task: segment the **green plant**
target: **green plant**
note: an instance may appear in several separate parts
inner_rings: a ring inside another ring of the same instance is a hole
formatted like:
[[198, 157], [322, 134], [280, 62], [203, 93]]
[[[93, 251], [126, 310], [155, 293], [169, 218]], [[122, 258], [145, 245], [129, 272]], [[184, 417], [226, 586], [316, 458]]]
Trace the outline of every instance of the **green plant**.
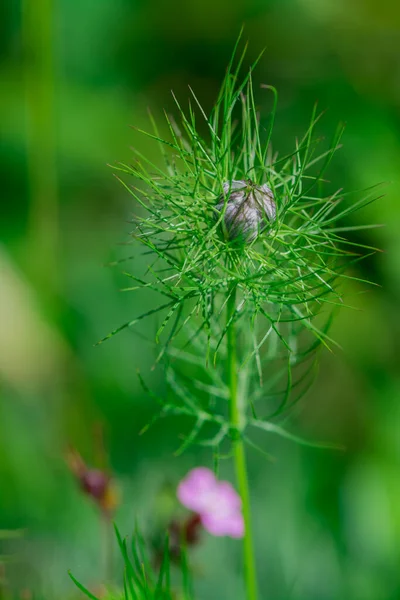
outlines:
[[[164, 551], [159, 569], [155, 569], [149, 558], [147, 549], [140, 531], [137, 529], [132, 537], [130, 547], [128, 547], [127, 539], [122, 538], [116, 526], [115, 531], [120, 551], [122, 556], [124, 573], [123, 580], [123, 600], [177, 600], [171, 581], [171, 565], [168, 535], [165, 540]], [[181, 600], [192, 600], [192, 585], [189, 571], [187, 567], [186, 554], [182, 545], [181, 573], [182, 577], [182, 591]], [[75, 579], [73, 575], [69, 573], [70, 577], [75, 584], [85, 595], [93, 600], [98, 600], [96, 596]], [[117, 597], [110, 591], [107, 597], [112, 598]]]
[[245, 523], [244, 564], [247, 599], [256, 600], [258, 595], [251, 527], [250, 495], [246, 459], [246, 444], [254, 445], [251, 433], [257, 430], [277, 434], [303, 444], [315, 445], [289, 432], [282, 424], [289, 412], [307, 392], [316, 374], [318, 350], [335, 344], [328, 331], [337, 308], [346, 305], [343, 296], [347, 279], [363, 280], [347, 270], [373, 250], [348, 237], [351, 230], [345, 219], [375, 199], [375, 188], [356, 199], [340, 190], [332, 192], [324, 176], [334, 155], [339, 148], [344, 127], [339, 127], [328, 147], [314, 134], [320, 117], [315, 106], [308, 129], [289, 155], [280, 157], [272, 151], [271, 141], [277, 105], [277, 91], [270, 86], [260, 86], [272, 96], [272, 110], [265, 120], [257, 111], [252, 79], [254, 64], [242, 81], [238, 78], [247, 49], [236, 59], [237, 45], [211, 115], [207, 115], [193, 91], [187, 114], [175, 98], [180, 121], [166, 115], [167, 138], [162, 136], [151, 114], [152, 132], [142, 132], [159, 145], [163, 166], [152, 162], [137, 149], [133, 164], [115, 164], [116, 175], [141, 208], [133, 221], [132, 241], [135, 249], [148, 257], [145, 273], [124, 272], [132, 282], [130, 291], [149, 289], [163, 299], [157, 306], [119, 327], [104, 339], [155, 314], [162, 315], [155, 339], [160, 345], [157, 361], [164, 369], [167, 388], [162, 397], [150, 389], [143, 376], [139, 375], [143, 387], [161, 405], [157, 417], [180, 414], [193, 418], [193, 427], [176, 454], [195, 442], [211, 447], [217, 465], [224, 445], [233, 456]]

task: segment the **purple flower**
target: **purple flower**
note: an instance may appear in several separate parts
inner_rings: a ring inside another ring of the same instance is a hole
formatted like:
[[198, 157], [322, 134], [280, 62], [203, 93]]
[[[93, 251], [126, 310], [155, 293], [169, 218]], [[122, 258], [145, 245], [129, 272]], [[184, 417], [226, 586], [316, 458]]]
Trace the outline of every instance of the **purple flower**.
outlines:
[[178, 498], [184, 506], [198, 514], [205, 529], [210, 533], [216, 536], [229, 536], [235, 538], [241, 538], [244, 534], [244, 522], [241, 510], [241, 499], [230, 483], [226, 481], [218, 481], [212, 471], [203, 467], [193, 469], [180, 483], [177, 492]]

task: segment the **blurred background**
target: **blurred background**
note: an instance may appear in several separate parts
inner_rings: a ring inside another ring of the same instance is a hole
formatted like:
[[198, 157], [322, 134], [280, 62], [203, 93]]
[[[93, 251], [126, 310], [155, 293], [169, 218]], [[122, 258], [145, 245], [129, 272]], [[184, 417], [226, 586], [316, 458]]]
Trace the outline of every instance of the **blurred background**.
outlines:
[[[247, 67], [265, 47], [254, 81], [278, 87], [279, 104], [273, 142], [275, 150], [290, 151], [296, 137], [306, 130], [314, 102], [327, 111], [319, 129], [330, 138], [339, 120], [348, 123], [343, 146], [328, 173], [337, 188], [358, 189], [387, 180], [386, 196], [360, 213], [349, 225], [383, 223], [386, 227], [357, 232], [357, 240], [385, 250], [359, 265], [358, 276], [376, 281], [381, 287], [348, 286], [351, 301], [359, 310], [341, 310], [332, 332], [344, 350], [323, 356], [319, 379], [290, 424], [291, 429], [311, 439], [327, 439], [347, 446], [343, 454], [302, 448], [283, 440], [264, 436], [263, 447], [277, 459], [272, 463], [250, 449], [250, 472], [261, 595], [265, 600], [387, 600], [400, 598], [400, 182], [400, 6], [393, 0], [96, 0], [6, 0], [0, 8], [0, 177], [0, 531], [0, 553], [11, 562], [0, 570], [21, 597], [30, 590], [45, 598], [75, 595], [67, 570], [90, 586], [104, 581], [104, 533], [97, 505], [81, 492], [66, 462], [67, 449], [74, 446], [88, 464], [109, 469], [114, 475], [120, 501], [115, 517], [123, 534], [130, 534], [136, 518], [151, 536], [171, 504], [170, 494], [180, 477], [195, 464], [211, 465], [209, 453], [195, 448], [177, 459], [172, 456], [187, 425], [179, 421], [161, 421], [144, 436], [137, 435], [154, 413], [155, 406], [139, 386], [136, 368], [147, 374], [157, 352], [136, 333], [125, 331], [97, 348], [93, 345], [111, 330], [141, 313], [149, 299], [120, 291], [126, 284], [122, 265], [108, 266], [111, 262], [129, 255], [129, 220], [135, 208], [131, 197], [115, 180], [107, 163], [130, 159], [132, 144], [158, 161], [158, 150], [129, 126], [147, 127], [147, 106], [159, 117], [163, 107], [172, 112], [171, 88], [184, 104], [190, 83], [205, 107], [211, 108], [242, 23], [249, 43]], [[193, 555], [199, 598], [241, 599], [240, 543], [206, 537]], [[222, 474], [232, 477], [228, 463]]]

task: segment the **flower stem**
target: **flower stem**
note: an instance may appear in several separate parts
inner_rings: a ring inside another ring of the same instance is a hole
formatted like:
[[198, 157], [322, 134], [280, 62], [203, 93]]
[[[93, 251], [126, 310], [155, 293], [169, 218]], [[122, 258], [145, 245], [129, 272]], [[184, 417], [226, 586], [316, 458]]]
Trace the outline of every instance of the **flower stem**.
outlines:
[[[237, 482], [239, 491], [242, 501], [242, 505], [245, 528], [244, 541], [244, 559], [246, 594], [247, 600], [257, 600], [257, 580], [251, 526], [251, 518], [250, 499], [248, 479], [246, 459], [244, 443], [242, 438], [238, 436], [234, 442], [234, 460]], [[235, 323], [233, 319], [236, 308], [236, 288], [231, 288], [227, 302], [227, 322], [228, 326], [227, 337], [228, 379], [230, 394], [230, 413], [231, 425], [240, 431], [242, 424], [243, 415], [240, 404], [240, 399], [238, 393], [237, 368], [237, 344]]]

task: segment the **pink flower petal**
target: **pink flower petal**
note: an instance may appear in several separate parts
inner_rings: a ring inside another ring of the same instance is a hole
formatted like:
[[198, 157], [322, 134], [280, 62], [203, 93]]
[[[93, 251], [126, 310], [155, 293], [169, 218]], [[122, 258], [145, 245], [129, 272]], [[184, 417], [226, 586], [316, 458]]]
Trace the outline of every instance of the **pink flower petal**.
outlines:
[[201, 521], [205, 529], [214, 536], [228, 536], [234, 538], [242, 538], [244, 535], [244, 522], [242, 514], [238, 512], [223, 516], [221, 515], [207, 514], [201, 515]]
[[204, 467], [200, 467], [192, 470], [180, 483], [178, 487], [177, 494], [178, 498], [183, 505], [189, 509], [194, 511], [200, 513], [207, 509], [207, 505], [209, 500], [209, 496], [213, 491], [217, 482], [214, 474], [211, 470]]
[[217, 490], [219, 502], [219, 505], [225, 506], [230, 512], [236, 511], [240, 511], [242, 503], [241, 499], [239, 495], [234, 488], [228, 481], [222, 481], [217, 483]]

